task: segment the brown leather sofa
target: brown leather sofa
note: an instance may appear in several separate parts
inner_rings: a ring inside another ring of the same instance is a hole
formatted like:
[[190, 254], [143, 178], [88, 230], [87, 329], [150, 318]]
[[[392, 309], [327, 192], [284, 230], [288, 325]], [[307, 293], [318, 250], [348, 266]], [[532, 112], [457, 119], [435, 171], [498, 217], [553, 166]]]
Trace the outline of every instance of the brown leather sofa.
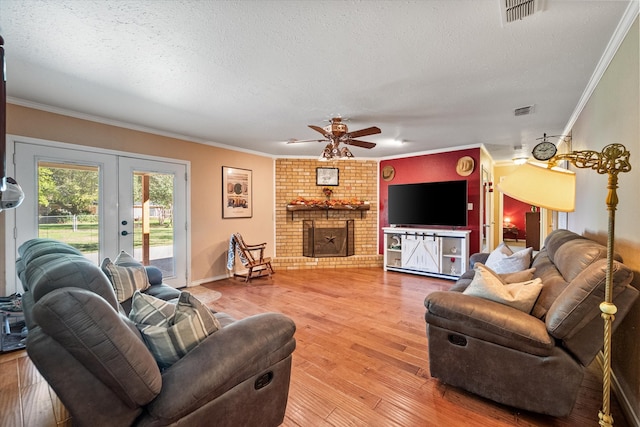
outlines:
[[27, 352], [38, 370], [55, 391], [72, 416], [73, 426], [277, 426], [283, 422], [288, 395], [292, 355], [295, 348], [295, 325], [291, 319], [276, 313], [267, 313], [236, 320], [223, 313], [214, 313], [222, 326], [169, 368], [160, 370], [136, 326], [129, 319], [117, 301], [113, 288], [103, 271], [63, 243], [38, 239], [26, 243], [19, 248], [18, 272], [29, 299], [24, 309], [30, 325], [27, 340]]
[[[606, 272], [606, 247], [567, 230], [555, 230], [546, 238], [544, 246], [531, 263], [536, 268], [534, 276], [542, 279], [543, 288], [530, 314], [496, 302], [462, 293], [473, 279], [473, 269], [464, 274], [450, 290], [431, 293], [425, 298], [430, 374], [445, 383], [458, 387], [500, 403], [527, 410], [555, 416], [564, 416], [570, 413], [574, 405], [586, 366], [590, 364], [603, 346], [603, 322], [600, 316], [599, 304], [604, 300], [604, 288]], [[634, 273], [617, 258], [613, 267], [613, 300], [618, 309], [614, 323], [614, 329], [631, 309], [639, 293], [630, 283]], [[470, 262], [485, 262], [489, 254], [474, 254]]]

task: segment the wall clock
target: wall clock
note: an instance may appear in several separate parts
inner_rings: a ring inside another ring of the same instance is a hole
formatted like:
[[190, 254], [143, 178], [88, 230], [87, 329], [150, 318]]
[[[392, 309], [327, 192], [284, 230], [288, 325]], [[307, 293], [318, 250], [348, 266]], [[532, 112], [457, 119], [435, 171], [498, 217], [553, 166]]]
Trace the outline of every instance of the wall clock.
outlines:
[[555, 155], [557, 151], [557, 147], [552, 143], [548, 141], [542, 141], [533, 148], [532, 153], [533, 157], [538, 160], [543, 161], [549, 160]]

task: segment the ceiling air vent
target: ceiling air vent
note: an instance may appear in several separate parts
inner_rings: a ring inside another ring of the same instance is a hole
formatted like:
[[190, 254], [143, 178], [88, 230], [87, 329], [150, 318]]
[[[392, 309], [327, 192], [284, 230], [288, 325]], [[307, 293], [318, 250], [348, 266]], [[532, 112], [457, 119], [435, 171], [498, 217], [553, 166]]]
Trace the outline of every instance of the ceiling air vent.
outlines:
[[501, 12], [503, 24], [504, 24], [520, 20], [535, 13], [536, 9], [536, 0], [499, 0], [501, 5]]
[[530, 114], [533, 112], [534, 107], [535, 106], [532, 105], [528, 106], [517, 108], [514, 110], [514, 114], [516, 117]]

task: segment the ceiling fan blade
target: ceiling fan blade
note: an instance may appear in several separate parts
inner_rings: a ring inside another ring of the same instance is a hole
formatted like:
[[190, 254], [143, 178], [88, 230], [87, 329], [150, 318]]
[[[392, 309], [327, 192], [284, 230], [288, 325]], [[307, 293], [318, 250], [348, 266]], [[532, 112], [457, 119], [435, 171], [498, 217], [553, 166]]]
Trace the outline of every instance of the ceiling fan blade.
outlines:
[[373, 126], [375, 127], [371, 127], [351, 132], [347, 133], [347, 134], [350, 138], [354, 138], [371, 135], [377, 134], [381, 133], [381, 132], [380, 128]]
[[312, 139], [300, 140], [292, 138], [292, 139], [287, 140], [287, 144], [295, 143], [314, 142], [324, 142], [328, 140], [324, 139]]
[[308, 125], [310, 128], [320, 133], [327, 138], [329, 138], [329, 134], [322, 128], [318, 126], [312, 125]]
[[357, 146], [364, 148], [368, 148], [369, 149], [374, 147], [377, 145], [374, 143], [350, 139], [343, 142], [346, 144]]

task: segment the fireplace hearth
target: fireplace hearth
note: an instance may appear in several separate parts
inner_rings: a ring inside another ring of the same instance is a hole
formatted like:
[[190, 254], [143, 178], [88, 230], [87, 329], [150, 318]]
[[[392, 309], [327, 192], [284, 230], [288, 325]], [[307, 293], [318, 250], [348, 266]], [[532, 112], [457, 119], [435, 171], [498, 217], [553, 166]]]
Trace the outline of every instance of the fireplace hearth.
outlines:
[[343, 226], [328, 226], [316, 227], [314, 220], [305, 220], [303, 223], [303, 256], [316, 258], [323, 257], [345, 257], [354, 255], [355, 251], [354, 228], [354, 220], [349, 220], [345, 221]]

